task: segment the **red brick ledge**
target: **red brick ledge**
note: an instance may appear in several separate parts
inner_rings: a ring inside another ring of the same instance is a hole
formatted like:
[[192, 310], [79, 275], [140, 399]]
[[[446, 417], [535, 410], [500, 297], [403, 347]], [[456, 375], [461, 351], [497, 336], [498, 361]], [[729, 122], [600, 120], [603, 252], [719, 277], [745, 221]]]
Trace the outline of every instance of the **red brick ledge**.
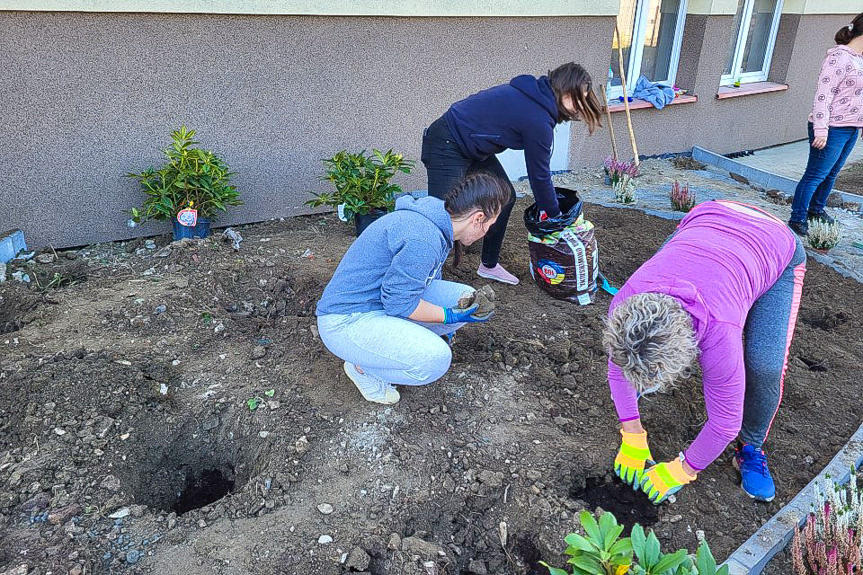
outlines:
[[739, 87], [727, 86], [720, 87], [717, 92], [716, 99], [726, 99], [758, 94], [789, 90], [789, 85], [770, 82], [756, 82], [754, 83], [744, 84]]

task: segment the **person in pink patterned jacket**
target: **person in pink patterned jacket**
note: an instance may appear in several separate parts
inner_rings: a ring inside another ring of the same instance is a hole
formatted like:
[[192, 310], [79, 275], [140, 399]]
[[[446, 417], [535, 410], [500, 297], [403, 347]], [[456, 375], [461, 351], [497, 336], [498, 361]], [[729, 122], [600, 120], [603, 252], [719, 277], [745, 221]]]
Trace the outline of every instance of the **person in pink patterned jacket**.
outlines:
[[834, 219], [825, 212], [826, 202], [838, 174], [854, 146], [863, 123], [863, 12], [849, 24], [838, 31], [834, 38], [837, 45], [828, 51], [820, 71], [813, 109], [809, 116], [808, 131], [811, 146], [806, 169], [796, 188], [789, 225], [800, 236], [808, 235], [808, 222], [816, 219], [832, 224]]

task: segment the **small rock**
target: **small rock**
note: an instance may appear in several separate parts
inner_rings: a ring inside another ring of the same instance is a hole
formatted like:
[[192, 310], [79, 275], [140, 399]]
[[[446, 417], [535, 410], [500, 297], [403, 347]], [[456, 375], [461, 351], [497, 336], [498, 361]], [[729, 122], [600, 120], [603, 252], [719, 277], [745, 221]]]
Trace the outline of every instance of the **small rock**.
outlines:
[[732, 172], [730, 172], [730, 177], [736, 181], [741, 183], [745, 185], [749, 185], [749, 180], [743, 176]]
[[61, 436], [62, 436], [66, 434], [66, 431], [61, 428], [57, 427], [56, 429], [55, 427], [53, 431], [56, 435]]
[[266, 354], [266, 348], [260, 345], [256, 345], [253, 349], [251, 353], [251, 358], [252, 360], [263, 358]]
[[147, 249], [151, 250], [156, 248], [156, 246], [155, 241], [151, 239], [147, 239], [144, 243], [146, 249]]
[[129, 550], [126, 555], [126, 562], [131, 565], [136, 564], [140, 560], [141, 556], [141, 552], [136, 550]]
[[526, 474], [527, 478], [532, 481], [537, 481], [542, 478], [542, 473], [536, 470], [528, 470]]
[[163, 304], [161, 304], [155, 308], [155, 315], [160, 315], [166, 312], [167, 310], [167, 306]]
[[200, 528], [206, 528], [207, 524], [205, 520], [203, 519], [199, 519], [197, 523], [197, 526]]
[[671, 523], [676, 523], [683, 519], [682, 515], [673, 515], [667, 520]]
[[317, 510], [324, 515], [329, 515], [333, 513], [334, 509], [332, 505], [327, 503], [322, 503], [317, 506]]
[[202, 429], [205, 431], [209, 431], [219, 426], [220, 420], [218, 416], [214, 416], [205, 420], [202, 424]]
[[187, 278], [183, 277], [179, 277], [174, 280], [174, 285], [178, 288], [179, 288], [183, 289], [188, 287], [189, 285], [189, 281]]
[[81, 513], [82, 509], [78, 504], [74, 504], [60, 508], [48, 514], [48, 522], [54, 525], [63, 525], [71, 518]]
[[401, 547], [401, 537], [396, 533], [392, 533], [388, 541], [387, 548], [389, 550], [399, 550]]
[[445, 554], [439, 545], [424, 540], [417, 537], [407, 537], [401, 541], [401, 548], [404, 553], [413, 556], [418, 556], [423, 559], [436, 559]]
[[699, 544], [705, 540], [705, 532], [702, 530], [696, 530], [695, 534], [696, 536], [697, 541]]
[[23, 564], [15, 568], [11, 568], [1, 573], [0, 575], [27, 575], [29, 571], [29, 565]]
[[100, 484], [100, 487], [107, 489], [114, 492], [119, 491], [121, 487], [121, 483], [119, 479], [112, 475], [107, 475]]
[[53, 254], [48, 253], [44, 253], [36, 256], [35, 258], [38, 263], [44, 264], [48, 264], [53, 263], [55, 259]]
[[310, 450], [310, 444], [306, 436], [301, 436], [295, 443], [295, 448], [298, 455], [303, 455]]
[[130, 515], [131, 511], [129, 507], [123, 507], [108, 516], [109, 518], [114, 519], [121, 519], [126, 517]]
[[318, 543], [322, 545], [326, 545], [331, 543], [333, 542], [333, 538], [329, 535], [324, 534], [326, 535], [321, 535], [318, 539]]
[[368, 569], [370, 562], [370, 557], [366, 551], [359, 547], [355, 547], [350, 552], [345, 562], [345, 567], [349, 570], [358, 571], [362, 572]]
[[50, 495], [45, 492], [36, 495], [21, 505], [21, 511], [25, 513], [29, 513], [41, 511], [47, 508], [50, 502]]
[[17, 281], [24, 283], [30, 283], [30, 279], [29, 275], [19, 270], [12, 273], [12, 278]]
[[6, 271], [7, 267], [5, 263], [1, 262], [0, 263], [0, 283], [5, 282], [6, 280]]
[[480, 560], [471, 560], [468, 565], [468, 572], [475, 575], [488, 575], [488, 570], [485, 562]]
[[167, 517], [167, 527], [169, 530], [174, 528], [176, 525], [177, 520], [177, 516], [175, 512], [171, 512]]
[[265, 439], [270, 435], [270, 432], [265, 430], [261, 430], [258, 434], [260, 438]]
[[74, 565], [69, 571], [68, 575], [83, 575], [83, 568], [79, 565]]

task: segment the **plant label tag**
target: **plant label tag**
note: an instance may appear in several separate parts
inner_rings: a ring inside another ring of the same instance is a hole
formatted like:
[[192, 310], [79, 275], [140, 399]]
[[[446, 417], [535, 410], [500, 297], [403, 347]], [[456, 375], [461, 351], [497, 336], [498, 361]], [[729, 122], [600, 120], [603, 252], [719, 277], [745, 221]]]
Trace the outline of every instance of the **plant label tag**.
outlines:
[[347, 222], [347, 217], [346, 217], [344, 212], [345, 208], [345, 204], [344, 203], [337, 205], [337, 214], [339, 219], [344, 222]]
[[187, 208], [178, 212], [177, 217], [177, 221], [182, 225], [186, 227], [195, 227], [197, 220], [197, 209]]

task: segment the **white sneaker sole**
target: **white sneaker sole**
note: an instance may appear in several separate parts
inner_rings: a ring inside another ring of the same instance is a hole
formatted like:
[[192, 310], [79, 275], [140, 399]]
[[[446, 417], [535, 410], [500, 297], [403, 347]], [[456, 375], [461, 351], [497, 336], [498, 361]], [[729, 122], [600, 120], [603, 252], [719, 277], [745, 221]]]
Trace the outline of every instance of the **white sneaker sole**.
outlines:
[[517, 277], [514, 281], [501, 278], [492, 274], [485, 273], [481, 271], [477, 270], [477, 275], [483, 278], [492, 280], [509, 285], [518, 285], [520, 280], [519, 281]]
[[390, 390], [385, 390], [385, 394], [384, 398], [378, 398], [367, 395], [358, 382], [353, 377], [349, 369], [346, 361], [343, 365], [343, 369], [348, 377], [354, 384], [365, 400], [376, 403], [387, 405], [392, 405], [399, 402], [400, 398], [400, 394], [394, 388]]

